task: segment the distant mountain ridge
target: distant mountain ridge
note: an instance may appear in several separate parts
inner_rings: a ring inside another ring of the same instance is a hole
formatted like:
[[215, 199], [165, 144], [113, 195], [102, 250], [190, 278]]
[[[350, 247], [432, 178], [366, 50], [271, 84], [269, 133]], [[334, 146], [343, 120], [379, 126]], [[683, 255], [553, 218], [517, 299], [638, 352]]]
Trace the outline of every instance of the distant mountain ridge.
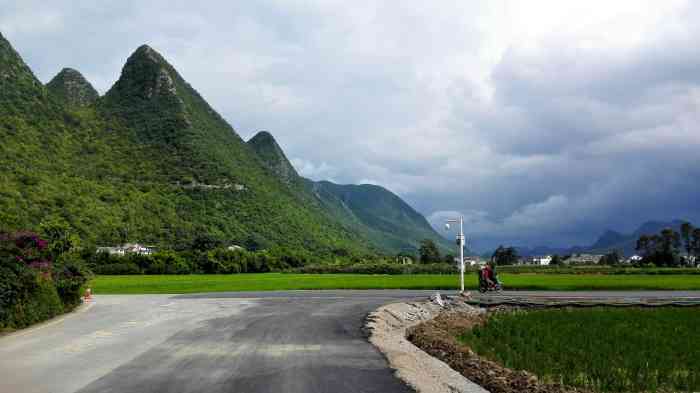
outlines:
[[349, 227], [362, 234], [381, 248], [389, 248], [409, 252], [418, 248], [421, 240], [430, 238], [445, 252], [454, 252], [454, 247], [436, 232], [424, 217], [399, 197], [383, 187], [369, 184], [353, 185], [341, 185], [326, 181], [314, 181], [299, 176], [274, 137], [268, 131], [260, 131], [247, 142], [258, 154], [267, 167], [286, 184], [312, 199], [339, 222], [346, 223]]
[[255, 248], [288, 247], [323, 253], [379, 251], [385, 253], [404, 251], [415, 252], [422, 237], [432, 238], [444, 246], [425, 218], [388, 190], [374, 186], [340, 186], [324, 182], [315, 183], [299, 176], [269, 133], [262, 133], [247, 143], [157, 51], [146, 45], [140, 47], [128, 58], [116, 83], [100, 98], [79, 71], [65, 68], [44, 87], [6, 39], [0, 34], [0, 167], [5, 175], [0, 177], [0, 230], [34, 229], [46, 221], [60, 221], [71, 227], [89, 245], [107, 245], [138, 241], [166, 247], [183, 247], [199, 236], [206, 235]]
[[643, 223], [633, 232], [629, 234], [624, 234], [611, 230], [607, 230], [602, 234], [598, 238], [594, 243], [588, 246], [575, 246], [567, 248], [561, 248], [541, 246], [531, 248], [525, 247], [516, 247], [520, 255], [525, 256], [532, 256], [553, 254], [566, 255], [580, 253], [589, 253], [604, 254], [616, 250], [627, 256], [636, 254], [636, 243], [641, 235], [647, 235], [658, 234], [662, 229], [671, 228], [679, 233], [683, 220], [673, 220], [668, 222], [660, 221], [648, 221]]

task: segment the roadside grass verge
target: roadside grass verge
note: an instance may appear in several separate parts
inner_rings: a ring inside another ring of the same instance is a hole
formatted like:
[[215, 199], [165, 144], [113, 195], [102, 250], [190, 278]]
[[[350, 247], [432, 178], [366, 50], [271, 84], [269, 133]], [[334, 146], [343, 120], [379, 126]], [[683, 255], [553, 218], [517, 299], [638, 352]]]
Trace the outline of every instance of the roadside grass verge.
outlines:
[[[457, 289], [459, 282], [459, 275], [432, 275], [428, 274], [410, 275], [325, 274], [256, 273], [252, 274], [210, 275], [152, 275], [96, 276], [90, 284], [95, 294], [146, 294], [165, 293], [170, 294], [231, 291], [310, 290], [333, 289], [433, 289], [448, 290]], [[504, 282], [505, 289], [538, 290], [700, 290], [700, 275], [628, 275], [534, 274], [512, 274], [502, 273], [499, 278]], [[477, 285], [477, 278], [475, 274], [467, 274], [464, 282], [472, 291]]]
[[483, 326], [478, 326], [460, 335], [458, 339], [480, 355], [511, 369], [531, 371], [543, 381], [581, 387], [598, 392], [613, 392], [700, 391], [700, 341], [697, 337], [697, 328], [700, 324], [700, 311], [696, 308], [611, 308], [600, 307], [588, 309], [565, 309], [505, 312], [492, 315]]

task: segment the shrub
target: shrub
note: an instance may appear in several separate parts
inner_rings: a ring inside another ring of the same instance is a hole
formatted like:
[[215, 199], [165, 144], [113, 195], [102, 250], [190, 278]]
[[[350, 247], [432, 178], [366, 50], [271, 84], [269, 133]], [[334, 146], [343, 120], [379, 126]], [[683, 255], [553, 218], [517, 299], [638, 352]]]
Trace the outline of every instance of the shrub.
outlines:
[[132, 263], [124, 262], [126, 263], [110, 263], [102, 265], [98, 265], [93, 268], [95, 274], [106, 275], [135, 275], [142, 274], [142, 272], [136, 264]]
[[8, 318], [5, 322], [4, 328], [19, 329], [46, 320], [63, 313], [64, 309], [62, 302], [51, 279], [40, 275], [35, 276], [36, 284], [31, 290], [26, 292], [22, 298], [14, 302], [9, 310]]
[[46, 254], [47, 243], [31, 232], [18, 232], [14, 234], [0, 233], [0, 329], [10, 329], [21, 328], [48, 318], [55, 316], [63, 311], [63, 306], [58, 295], [52, 279], [51, 270], [52, 265]]
[[13, 234], [0, 233], [0, 329], [12, 329], [21, 328], [50, 318], [72, 308], [80, 303], [81, 289], [90, 277], [90, 272], [77, 254], [62, 254], [54, 264], [49, 256], [48, 243], [32, 232], [18, 232]]
[[81, 298], [85, 284], [92, 278], [92, 273], [89, 269], [78, 253], [65, 253], [60, 256], [53, 267], [53, 277], [57, 292], [61, 300], [67, 309], [71, 309], [81, 303]]
[[172, 251], [163, 251], [152, 255], [150, 258], [151, 264], [146, 270], [146, 274], [188, 274], [192, 272], [192, 266], [178, 254]]

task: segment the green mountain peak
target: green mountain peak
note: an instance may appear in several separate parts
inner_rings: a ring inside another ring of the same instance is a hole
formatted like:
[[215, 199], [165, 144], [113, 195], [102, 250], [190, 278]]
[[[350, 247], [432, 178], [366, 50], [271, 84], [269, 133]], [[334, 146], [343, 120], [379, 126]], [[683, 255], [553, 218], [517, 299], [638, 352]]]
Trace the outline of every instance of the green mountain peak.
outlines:
[[173, 178], [193, 178], [200, 182], [233, 182], [245, 183], [258, 175], [246, 170], [252, 161], [258, 163], [253, 154], [234, 130], [175, 69], [162, 55], [148, 45], [142, 45], [127, 59], [119, 79], [104, 97], [101, 107], [108, 116], [118, 119], [135, 132], [140, 141], [158, 149], [158, 154], [166, 151], [166, 158], [161, 164], [169, 169]]
[[46, 86], [50, 94], [51, 94], [62, 102], [71, 107], [82, 107], [91, 105], [99, 98], [99, 94], [94, 88], [83, 76], [79, 71], [71, 68], [63, 68]]
[[421, 238], [439, 238], [421, 216], [389, 191], [371, 186], [340, 186], [325, 182], [316, 183], [299, 176], [272, 135], [262, 131], [246, 143], [160, 53], [148, 46], [141, 46], [129, 56], [116, 83], [95, 105], [80, 111], [66, 111], [66, 105], [60, 105], [57, 92], [61, 92], [83, 104], [81, 93], [89, 94], [92, 88], [76, 70], [65, 69], [46, 87], [40, 83], [8, 42], [0, 36], [0, 166], [8, 169], [0, 179], [0, 227], [11, 229], [34, 229], [47, 219], [66, 220], [87, 244], [102, 245], [143, 242], [174, 248], [185, 247], [203, 233], [236, 244], [255, 244], [256, 248], [283, 247], [328, 253], [343, 249], [351, 251], [376, 250], [387, 252], [416, 249]]
[[268, 131], [260, 131], [246, 142], [257, 154], [267, 168], [273, 172], [281, 181], [287, 184], [297, 181], [300, 177], [273, 136]]
[[142, 45], [128, 58], [122, 70], [122, 73], [119, 79], [106, 95], [110, 99], [117, 97], [122, 99], [155, 100], [159, 98], [177, 96], [177, 90], [175, 86], [175, 78], [179, 77], [173, 67], [156, 51], [147, 45]]
[[28, 112], [36, 109], [38, 104], [45, 104], [46, 91], [44, 87], [25, 63], [19, 54], [15, 50], [8, 40], [0, 33], [0, 114], [8, 115]]

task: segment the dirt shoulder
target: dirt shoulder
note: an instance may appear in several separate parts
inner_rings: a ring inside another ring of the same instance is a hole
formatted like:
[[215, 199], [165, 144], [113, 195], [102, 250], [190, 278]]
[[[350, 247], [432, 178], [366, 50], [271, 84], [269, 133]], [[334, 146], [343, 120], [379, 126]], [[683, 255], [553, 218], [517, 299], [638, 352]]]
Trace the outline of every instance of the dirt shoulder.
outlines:
[[576, 393], [589, 391], [557, 384], [540, 382], [535, 375], [524, 371], [515, 371], [483, 358], [474, 353], [469, 347], [460, 343], [456, 338], [460, 334], [485, 321], [488, 315], [484, 313], [451, 313], [439, 315], [435, 318], [413, 327], [408, 330], [407, 337], [411, 342], [427, 353], [441, 360], [467, 378], [493, 393], [513, 393], [517, 392], [536, 393]]

